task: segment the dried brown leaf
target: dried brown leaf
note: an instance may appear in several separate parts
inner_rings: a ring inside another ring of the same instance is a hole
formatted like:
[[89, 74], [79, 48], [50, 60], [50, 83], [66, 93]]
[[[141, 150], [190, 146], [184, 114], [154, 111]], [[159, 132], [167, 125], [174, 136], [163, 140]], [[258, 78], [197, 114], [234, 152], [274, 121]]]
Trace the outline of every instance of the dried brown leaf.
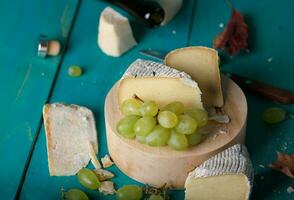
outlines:
[[292, 178], [294, 178], [294, 154], [290, 155], [291, 154], [286, 154], [279, 152], [277, 152], [277, 161], [274, 162], [269, 165], [272, 169], [279, 171], [283, 173], [289, 177]]

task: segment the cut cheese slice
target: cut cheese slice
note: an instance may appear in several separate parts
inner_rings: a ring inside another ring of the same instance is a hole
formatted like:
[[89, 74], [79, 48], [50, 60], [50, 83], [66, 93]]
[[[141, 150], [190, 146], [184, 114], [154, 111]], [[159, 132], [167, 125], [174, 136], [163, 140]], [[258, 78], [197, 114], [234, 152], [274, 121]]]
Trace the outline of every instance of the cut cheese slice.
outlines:
[[165, 64], [178, 70], [183, 71], [191, 75], [192, 78], [198, 83], [200, 88], [203, 93], [203, 102], [205, 106], [210, 107], [214, 106], [219, 107], [223, 106], [223, 97], [222, 93], [219, 66], [219, 60], [217, 51], [213, 49], [205, 47], [187, 47], [183, 48], [177, 49], [169, 53], [165, 58]]
[[118, 99], [120, 106], [124, 100], [132, 98], [135, 94], [140, 98], [145, 101], [152, 100], [156, 102], [160, 108], [173, 101], [179, 101], [183, 103], [187, 108], [203, 108], [201, 100], [201, 92], [196, 82], [192, 80], [189, 75], [185, 73], [156, 62], [139, 59], [132, 63], [125, 73], [120, 81], [119, 85], [118, 94]]
[[118, 57], [130, 49], [137, 44], [134, 38], [130, 24], [127, 18], [123, 16], [111, 8], [107, 6], [102, 12], [100, 18], [99, 26], [98, 43], [99, 46], [104, 53], [110, 56]]
[[51, 176], [64, 176], [75, 175], [79, 170], [87, 165], [90, 160], [90, 153], [89, 144], [91, 144], [92, 154], [97, 154], [98, 150], [97, 133], [93, 113], [87, 108], [75, 105], [66, 105], [58, 103], [46, 104], [43, 108], [43, 115], [46, 133], [48, 161], [49, 171]]
[[250, 193], [253, 181], [253, 172], [252, 165], [250, 160], [249, 155], [245, 146], [240, 144], [237, 144], [212, 157], [199, 166], [194, 171], [190, 172], [186, 180], [185, 187], [186, 188], [185, 195], [185, 200], [216, 200], [214, 199], [223, 200], [248, 200]]

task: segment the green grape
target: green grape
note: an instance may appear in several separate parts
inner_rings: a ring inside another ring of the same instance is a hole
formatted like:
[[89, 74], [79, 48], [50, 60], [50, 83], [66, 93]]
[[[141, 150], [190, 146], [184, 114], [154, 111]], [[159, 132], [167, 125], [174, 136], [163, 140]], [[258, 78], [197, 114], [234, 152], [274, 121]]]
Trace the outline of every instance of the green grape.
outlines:
[[180, 133], [178, 133], [174, 130], [172, 130], [171, 135], [169, 139], [168, 144], [170, 147], [176, 150], [184, 150], [188, 148], [188, 141], [185, 135]]
[[146, 138], [146, 143], [151, 146], [165, 146], [167, 143], [170, 136], [170, 130], [163, 127], [159, 125], [157, 125]]
[[156, 125], [156, 119], [153, 117], [149, 116], [145, 116], [137, 120], [137, 121], [134, 126], [134, 131], [137, 136], [147, 136], [152, 130]]
[[179, 121], [175, 128], [176, 132], [183, 134], [191, 134], [195, 132], [197, 128], [197, 124], [196, 120], [191, 117], [188, 115], [180, 115], [179, 117]]
[[140, 117], [136, 115], [130, 115], [123, 118], [119, 121], [117, 125], [117, 129], [118, 133], [124, 137], [125, 138], [131, 139], [135, 137], [134, 126], [137, 121]]
[[184, 111], [184, 104], [180, 102], [173, 102], [167, 105], [162, 109], [160, 110], [167, 110], [172, 112], [176, 114], [177, 115], [179, 115], [183, 113]]
[[153, 194], [147, 199], [150, 200], [164, 200], [164, 199], [161, 195], [157, 195]]
[[134, 185], [125, 185], [117, 190], [116, 194], [117, 200], [140, 200], [142, 198], [143, 194], [142, 188], [138, 186]]
[[178, 122], [178, 118], [176, 114], [170, 111], [163, 111], [159, 112], [159, 114], [157, 118], [158, 120], [158, 122], [162, 127], [167, 128], [172, 128], [176, 126]]
[[123, 114], [127, 116], [130, 115], [140, 115], [140, 109], [143, 103], [140, 101], [136, 99], [128, 99], [124, 101], [121, 106], [121, 110]]
[[145, 101], [141, 107], [140, 112], [142, 116], [152, 116], [152, 117], [156, 115], [158, 112], [158, 108], [157, 104], [153, 101], [147, 101], [146, 103]]
[[70, 189], [70, 190], [64, 193], [64, 200], [89, 200], [89, 197], [82, 191], [78, 189]]
[[192, 146], [196, 145], [200, 143], [202, 138], [200, 134], [196, 132], [197, 133], [189, 134], [191, 135], [186, 135], [189, 145]]
[[195, 119], [199, 128], [205, 126], [207, 124], [208, 120], [208, 115], [206, 111], [202, 109], [191, 109], [193, 110], [188, 110], [184, 113], [190, 116]]
[[89, 189], [90, 189], [94, 190], [99, 188], [101, 184], [98, 178], [94, 172], [93, 171], [86, 168], [81, 168], [83, 169], [79, 170], [78, 174], [77, 174], [79, 182], [85, 187]]
[[146, 136], [144, 136], [136, 135], [136, 139], [139, 143], [144, 144], [146, 143]]
[[263, 121], [270, 124], [273, 124], [281, 122], [286, 119], [286, 114], [285, 110], [282, 109], [277, 107], [270, 107], [272, 108], [268, 108], [263, 112], [262, 117]]
[[82, 72], [82, 68], [76, 65], [73, 65], [68, 68], [68, 72], [69, 76], [73, 77], [77, 77], [81, 76]]

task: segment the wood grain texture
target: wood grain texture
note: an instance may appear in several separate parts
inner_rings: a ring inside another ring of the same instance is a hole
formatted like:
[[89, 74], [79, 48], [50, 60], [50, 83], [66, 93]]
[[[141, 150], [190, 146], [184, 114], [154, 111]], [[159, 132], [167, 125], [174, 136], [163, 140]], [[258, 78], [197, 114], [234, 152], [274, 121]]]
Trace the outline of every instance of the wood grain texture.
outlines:
[[109, 153], [116, 164], [125, 174], [145, 184], [159, 187], [166, 183], [174, 188], [183, 189], [186, 178], [189, 172], [206, 160], [231, 145], [244, 142], [246, 127], [247, 105], [246, 99], [241, 89], [232, 81], [224, 76], [222, 82], [225, 97], [224, 110], [229, 116], [231, 120], [229, 124], [220, 124], [213, 122], [209, 122], [200, 132], [206, 136], [205, 140], [197, 146], [193, 147], [186, 151], [176, 151], [168, 147], [150, 147], [147, 145], [143, 145], [134, 140], [125, 139], [116, 132], [116, 123], [123, 117], [119, 109], [118, 98], [118, 84], [114, 85], [107, 95], [105, 102], [105, 119], [107, 135], [107, 141]]
[[0, 22], [1, 26], [0, 37], [0, 81], [1, 87], [0, 102], [1, 106], [0, 125], [0, 187], [1, 199], [13, 199], [16, 193], [25, 169], [27, 160], [29, 160], [31, 148], [33, 147], [35, 138], [38, 134], [41, 121], [41, 110], [48, 97], [61, 57], [61, 56], [44, 59], [37, 57], [37, 47], [39, 35], [44, 34], [49, 38], [54, 38], [59, 40], [64, 44], [67, 38], [70, 27], [76, 8], [77, 0], [68, 1], [64, 0], [60, 1], [47, 1], [30, 0], [26, 1], [0, 1]]
[[[129, 65], [140, 56], [138, 50], [146, 48], [162, 48], [167, 51], [186, 45], [189, 32], [189, 27], [191, 20], [194, 0], [186, 0], [183, 9], [175, 19], [166, 26], [155, 29], [148, 29], [135, 22], [130, 18], [134, 34], [139, 45], [119, 58], [114, 58], [107, 56], [101, 52], [97, 45], [97, 32], [100, 13], [108, 4], [95, 0], [81, 1], [79, 10], [75, 24], [59, 74], [55, 84], [50, 102], [57, 102], [72, 103], [85, 106], [89, 108], [94, 112], [99, 140], [99, 157], [103, 157], [108, 152], [107, 148], [104, 118], [104, 103], [106, 95], [115, 82], [120, 78], [122, 74]], [[66, 190], [73, 188], [79, 188], [83, 190], [93, 199], [116, 199], [115, 196], [105, 196], [96, 191], [91, 191], [82, 187], [75, 176], [69, 177], [50, 177], [48, 171], [46, 149], [46, 143], [44, 130], [42, 127], [33, 155], [24, 184], [20, 199], [38, 200], [43, 199], [60, 199], [60, 191], [62, 187]], [[108, 170], [114, 172], [116, 178], [113, 180], [117, 188], [127, 184], [140, 184], [122, 173], [115, 165]], [[68, 67], [73, 64], [82, 66], [84, 73], [81, 77], [75, 78], [69, 77], [67, 73]], [[175, 199], [183, 199], [184, 195], [183, 191], [175, 191], [170, 195]], [[171, 33], [176, 29], [176, 34]], [[89, 168], [93, 167], [90, 163]]]
[[[245, 16], [245, 20], [249, 26], [249, 53], [244, 52], [238, 55], [231, 57], [222, 55], [221, 60], [221, 68], [225, 71], [237, 74], [281, 88], [294, 91], [293, 77], [294, 71], [294, 59], [292, 58], [294, 54], [294, 50], [293, 46], [294, 42], [294, 28], [292, 19], [294, 2], [289, 0], [274, 1], [276, 0], [245, 1], [231, 0], [235, 7]], [[265, 124], [262, 120], [262, 113], [266, 108], [274, 106], [283, 108], [289, 113], [294, 113], [294, 105], [283, 105], [255, 96], [248, 92], [245, 92], [248, 102], [248, 121], [246, 143], [251, 156], [255, 173], [255, 182], [252, 194], [252, 199], [283, 200], [289, 200], [294, 198], [294, 193], [289, 194], [286, 189], [291, 185], [293, 188], [294, 180], [274, 171], [267, 167], [268, 164], [276, 160], [276, 152], [281, 151], [287, 153], [293, 153], [294, 127], [293, 119], [288, 119], [281, 123], [273, 126]], [[212, 46], [214, 36], [224, 30], [220, 26], [220, 24], [226, 25], [230, 17], [230, 11], [224, 1], [215, 1], [211, 7], [211, 1], [202, 1], [198, 0], [196, 5], [195, 16], [189, 45], [203, 45]]]

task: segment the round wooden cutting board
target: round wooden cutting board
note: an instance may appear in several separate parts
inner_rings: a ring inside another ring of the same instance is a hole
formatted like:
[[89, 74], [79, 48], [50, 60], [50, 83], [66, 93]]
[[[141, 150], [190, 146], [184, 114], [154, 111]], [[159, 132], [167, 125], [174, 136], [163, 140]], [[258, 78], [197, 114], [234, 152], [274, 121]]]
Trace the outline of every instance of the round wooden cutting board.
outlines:
[[207, 159], [228, 147], [234, 144], [244, 142], [246, 126], [247, 108], [247, 104], [246, 99], [241, 89], [229, 78], [222, 76], [222, 87], [225, 101], [224, 110], [231, 120], [228, 124], [221, 124], [210, 120], [204, 128], [200, 129], [200, 133], [203, 134], [205, 139], [198, 145], [191, 147], [185, 151], [176, 151], [167, 146], [165, 147], [150, 147], [147, 145], [138, 143], [136, 140], [125, 139], [118, 134], [116, 130], [116, 123], [123, 117], [119, 109], [117, 98], [117, 88], [118, 84], [115, 84], [106, 97], [105, 106], [105, 121], [106, 125], [108, 149], [111, 157], [120, 170], [130, 177], [140, 182], [154, 186], [159, 187], [166, 183], [175, 188], [180, 189], [184, 188], [184, 184], [188, 173]]

